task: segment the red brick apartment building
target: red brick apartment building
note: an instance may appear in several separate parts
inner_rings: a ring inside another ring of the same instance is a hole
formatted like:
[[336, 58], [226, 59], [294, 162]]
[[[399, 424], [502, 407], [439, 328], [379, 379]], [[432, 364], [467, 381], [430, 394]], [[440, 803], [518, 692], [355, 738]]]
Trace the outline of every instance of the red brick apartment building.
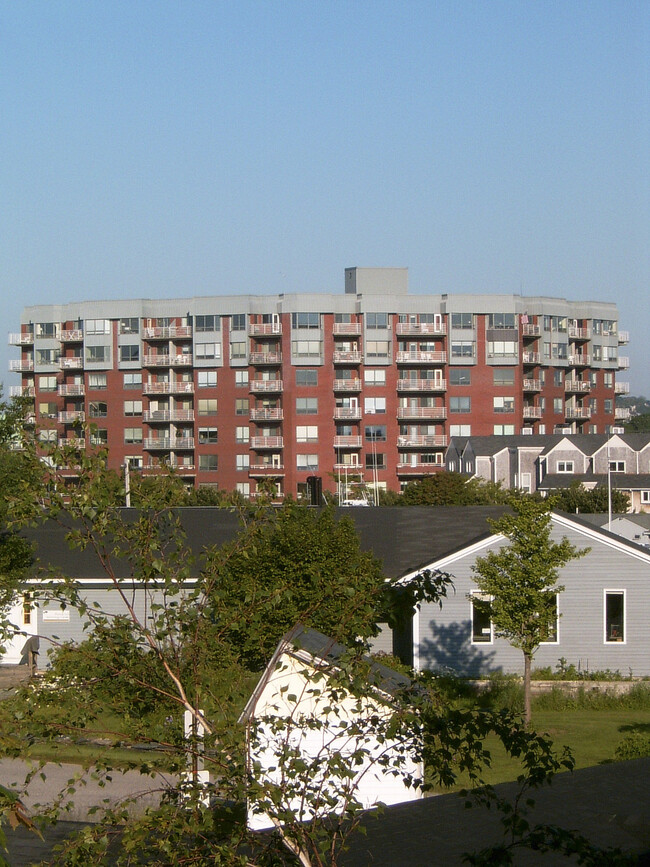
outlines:
[[321, 477], [323, 488], [349, 497], [351, 484], [360, 480], [371, 488], [395, 490], [442, 467], [449, 436], [564, 432], [603, 433], [623, 415], [615, 407], [615, 395], [627, 391], [627, 383], [616, 383], [616, 372], [629, 364], [617, 351], [628, 336], [619, 330], [615, 304], [510, 295], [444, 295], [408, 294], [408, 269], [346, 268], [344, 293], [218, 296], [163, 300], [96, 301], [29, 307], [23, 311], [20, 333], [10, 334], [10, 343], [20, 348], [21, 358], [9, 364], [23, 379], [11, 392], [32, 394], [42, 435], [65, 441], [79, 437], [78, 421], [91, 423], [90, 441], [108, 445], [111, 465], [149, 473], [164, 465], [174, 466], [190, 485], [216, 487], [254, 496], [261, 479], [273, 479], [279, 494], [305, 495], [309, 476]]

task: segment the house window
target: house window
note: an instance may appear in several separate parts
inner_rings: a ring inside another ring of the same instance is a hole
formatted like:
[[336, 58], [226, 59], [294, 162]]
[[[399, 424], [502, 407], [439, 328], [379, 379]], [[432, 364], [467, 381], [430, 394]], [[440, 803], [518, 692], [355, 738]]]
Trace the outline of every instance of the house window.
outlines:
[[449, 429], [450, 433], [450, 436], [471, 436], [471, 425], [450, 425]]
[[555, 397], [553, 400], [553, 410], [554, 414], [559, 415], [564, 415], [564, 402], [563, 398], [559, 397]]
[[[108, 433], [107, 429], [98, 429], [90, 431], [90, 441], [91, 445], [96, 446], [102, 446], [108, 444]], [[126, 430], [125, 432], [125, 439], [126, 437]]]
[[199, 455], [199, 470], [206, 472], [215, 472], [218, 468], [218, 456], [213, 454], [209, 454], [205, 455]]
[[557, 473], [574, 473], [574, 461], [558, 461], [557, 466]]
[[493, 426], [493, 434], [496, 436], [507, 436], [514, 435], [514, 425], [510, 424], [498, 424]]
[[605, 643], [625, 643], [625, 590], [604, 590], [604, 623], [605, 633], [604, 637]]
[[460, 368], [450, 368], [449, 373], [449, 381], [450, 385], [461, 386], [467, 386], [471, 385], [471, 369], [458, 367]]
[[[142, 372], [134, 372], [132, 373], [123, 373], [123, 389], [138, 389], [142, 387]], [[89, 377], [90, 381], [94, 378], [100, 377], [104, 377], [104, 389], [106, 386], [106, 374], [91, 374]]]
[[488, 341], [487, 346], [487, 353], [488, 357], [497, 357], [516, 356], [518, 353], [518, 344], [514, 341]]
[[386, 373], [385, 369], [371, 369], [364, 369], [364, 384], [371, 386], [384, 386], [386, 383]]
[[364, 410], [365, 414], [381, 414], [386, 413], [386, 397], [376, 397], [374, 398], [365, 398], [364, 403]]
[[318, 370], [310, 368], [296, 369], [296, 386], [318, 386]]
[[471, 606], [471, 640], [472, 644], [490, 644], [493, 640], [493, 632], [490, 614], [490, 597], [475, 591], [471, 596], [470, 602]]
[[120, 345], [120, 362], [135, 362], [139, 360], [139, 353], [140, 347], [136, 344]]
[[87, 335], [110, 334], [110, 321], [105, 319], [87, 319], [85, 322], [85, 331]]
[[531, 493], [531, 472], [527, 472], [521, 473], [519, 487], [523, 492], [527, 493]]
[[296, 427], [296, 442], [300, 443], [313, 442], [318, 442], [318, 427], [315, 425], [302, 425]]
[[298, 471], [312, 471], [318, 469], [318, 454], [296, 454], [296, 466]]
[[46, 418], [55, 419], [57, 416], [57, 404], [54, 402], [43, 402], [39, 404], [39, 418]]
[[134, 400], [132, 401], [124, 401], [124, 412], [125, 416], [137, 416], [142, 415], [142, 400]]
[[197, 371], [197, 385], [199, 388], [212, 387], [217, 387], [217, 371], [208, 370], [206, 371]]
[[607, 414], [611, 414], [613, 411], [613, 400], [609, 399], [604, 399], [604, 412]]
[[558, 599], [557, 594], [553, 594], [554, 602], [550, 620], [547, 629], [542, 630], [543, 637], [541, 643], [544, 644], [555, 644], [559, 643], [559, 622]]
[[215, 427], [199, 427], [198, 432], [198, 441], [200, 445], [207, 444], [214, 444], [218, 442], [218, 429]]
[[563, 383], [563, 371], [560, 369], [554, 369], [554, 387], [561, 387]]
[[298, 397], [296, 400], [296, 414], [301, 415], [316, 414], [318, 411], [318, 399], [314, 397], [312, 398], [302, 398]]
[[650, 504], [650, 490], [643, 490], [639, 493], [641, 493], [641, 502], [644, 504]]
[[625, 461], [613, 460], [609, 460], [609, 470], [612, 472], [624, 473], [626, 465]]
[[451, 396], [449, 399], [449, 411], [452, 413], [471, 413], [471, 396]]

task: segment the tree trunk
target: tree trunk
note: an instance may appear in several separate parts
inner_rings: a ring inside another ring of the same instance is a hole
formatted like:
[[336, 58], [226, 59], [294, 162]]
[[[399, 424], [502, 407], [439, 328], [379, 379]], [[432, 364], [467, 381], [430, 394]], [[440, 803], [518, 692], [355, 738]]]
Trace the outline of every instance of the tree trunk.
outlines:
[[526, 728], [530, 727], [532, 718], [531, 705], [531, 671], [532, 655], [528, 653], [524, 652], [524, 721]]

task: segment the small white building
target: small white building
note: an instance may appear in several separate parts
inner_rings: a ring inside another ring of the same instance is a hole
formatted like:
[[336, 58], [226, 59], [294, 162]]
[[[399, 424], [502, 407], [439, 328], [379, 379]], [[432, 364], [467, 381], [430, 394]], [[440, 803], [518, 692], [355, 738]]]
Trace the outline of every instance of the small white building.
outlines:
[[[240, 718], [247, 725], [247, 758], [251, 792], [248, 808], [248, 827], [259, 830], [283, 824], [283, 813], [302, 823], [327, 814], [344, 812], [351, 803], [364, 809], [414, 800], [422, 797], [421, 789], [411, 783], [422, 779], [423, 769], [421, 762], [413, 757], [417, 747], [408, 736], [386, 732], [396, 710], [396, 695], [410, 686], [409, 679], [386, 667], [369, 661], [369, 683], [361, 696], [350, 687], [343, 667], [347, 649], [315, 630], [298, 625], [283, 637]], [[346, 771], [337, 773], [337, 764], [341, 758]]]

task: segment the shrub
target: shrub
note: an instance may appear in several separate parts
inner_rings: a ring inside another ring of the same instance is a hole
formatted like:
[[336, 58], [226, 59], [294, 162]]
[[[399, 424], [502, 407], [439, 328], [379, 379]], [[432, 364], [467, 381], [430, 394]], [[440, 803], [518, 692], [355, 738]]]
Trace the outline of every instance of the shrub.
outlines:
[[639, 732], [632, 732], [623, 738], [616, 748], [615, 753], [615, 759], [620, 761], [645, 757], [650, 757], [650, 734]]

